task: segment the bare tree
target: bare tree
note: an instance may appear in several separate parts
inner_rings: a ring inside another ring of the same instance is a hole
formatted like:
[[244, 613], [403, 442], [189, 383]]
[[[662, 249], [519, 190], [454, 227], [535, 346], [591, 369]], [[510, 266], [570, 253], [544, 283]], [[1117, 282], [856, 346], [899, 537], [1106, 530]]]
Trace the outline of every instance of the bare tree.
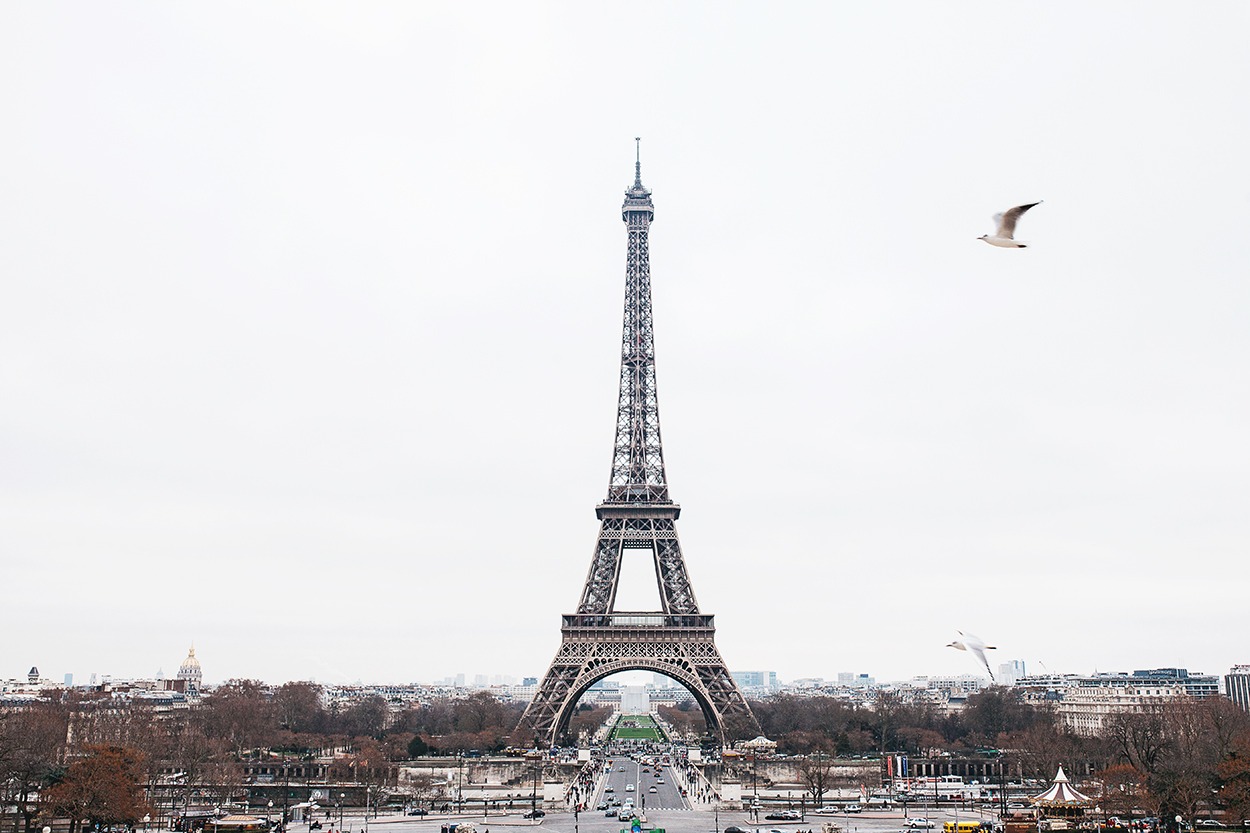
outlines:
[[816, 752], [805, 757], [798, 765], [798, 773], [807, 795], [811, 796], [813, 806], [818, 807], [823, 805], [825, 794], [834, 787], [835, 774], [835, 760], [833, 756], [823, 752]]
[[13, 832], [18, 833], [19, 828], [30, 832], [37, 809], [31, 798], [46, 784], [64, 758], [68, 728], [68, 714], [59, 704], [39, 703], [31, 707], [0, 714], [0, 788], [5, 791], [5, 803], [13, 807]]

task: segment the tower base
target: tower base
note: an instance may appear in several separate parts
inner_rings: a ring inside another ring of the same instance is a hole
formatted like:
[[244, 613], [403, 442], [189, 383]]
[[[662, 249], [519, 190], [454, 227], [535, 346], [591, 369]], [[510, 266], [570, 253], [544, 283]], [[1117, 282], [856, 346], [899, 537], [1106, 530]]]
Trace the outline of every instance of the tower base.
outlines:
[[577, 701], [595, 682], [621, 671], [641, 670], [664, 674], [691, 692], [702, 711], [710, 733], [723, 744], [727, 725], [741, 720], [754, 729], [757, 724], [715, 646], [713, 616], [700, 614], [619, 613], [564, 615], [561, 647], [543, 679], [536, 696], [526, 710], [513, 737], [517, 743], [552, 746], [566, 730]]

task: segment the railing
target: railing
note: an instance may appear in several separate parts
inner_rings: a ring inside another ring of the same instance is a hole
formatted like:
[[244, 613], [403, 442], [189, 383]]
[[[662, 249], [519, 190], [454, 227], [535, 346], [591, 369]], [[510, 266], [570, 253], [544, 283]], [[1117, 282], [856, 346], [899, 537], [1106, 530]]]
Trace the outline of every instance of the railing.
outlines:
[[602, 628], [606, 627], [637, 628], [713, 628], [713, 616], [700, 614], [681, 614], [667, 615], [660, 613], [610, 613], [608, 614], [576, 614], [563, 616], [563, 628]]

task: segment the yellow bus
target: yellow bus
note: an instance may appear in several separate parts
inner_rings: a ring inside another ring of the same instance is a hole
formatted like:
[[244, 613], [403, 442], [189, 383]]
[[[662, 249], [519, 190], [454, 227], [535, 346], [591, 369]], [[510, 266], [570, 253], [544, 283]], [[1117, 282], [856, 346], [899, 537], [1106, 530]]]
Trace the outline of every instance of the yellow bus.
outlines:
[[948, 821], [944, 823], [943, 828], [944, 833], [980, 833], [984, 827], [982, 821], [959, 821], [958, 822]]

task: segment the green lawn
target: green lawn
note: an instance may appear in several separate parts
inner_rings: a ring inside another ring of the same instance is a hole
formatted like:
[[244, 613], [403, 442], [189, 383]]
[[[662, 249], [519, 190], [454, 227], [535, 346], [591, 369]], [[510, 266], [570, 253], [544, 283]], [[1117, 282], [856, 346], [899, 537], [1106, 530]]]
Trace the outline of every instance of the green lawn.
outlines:
[[619, 721], [613, 732], [613, 738], [625, 740], [635, 739], [660, 741], [664, 739], [654, 721], [650, 716], [632, 715], [623, 718]]

